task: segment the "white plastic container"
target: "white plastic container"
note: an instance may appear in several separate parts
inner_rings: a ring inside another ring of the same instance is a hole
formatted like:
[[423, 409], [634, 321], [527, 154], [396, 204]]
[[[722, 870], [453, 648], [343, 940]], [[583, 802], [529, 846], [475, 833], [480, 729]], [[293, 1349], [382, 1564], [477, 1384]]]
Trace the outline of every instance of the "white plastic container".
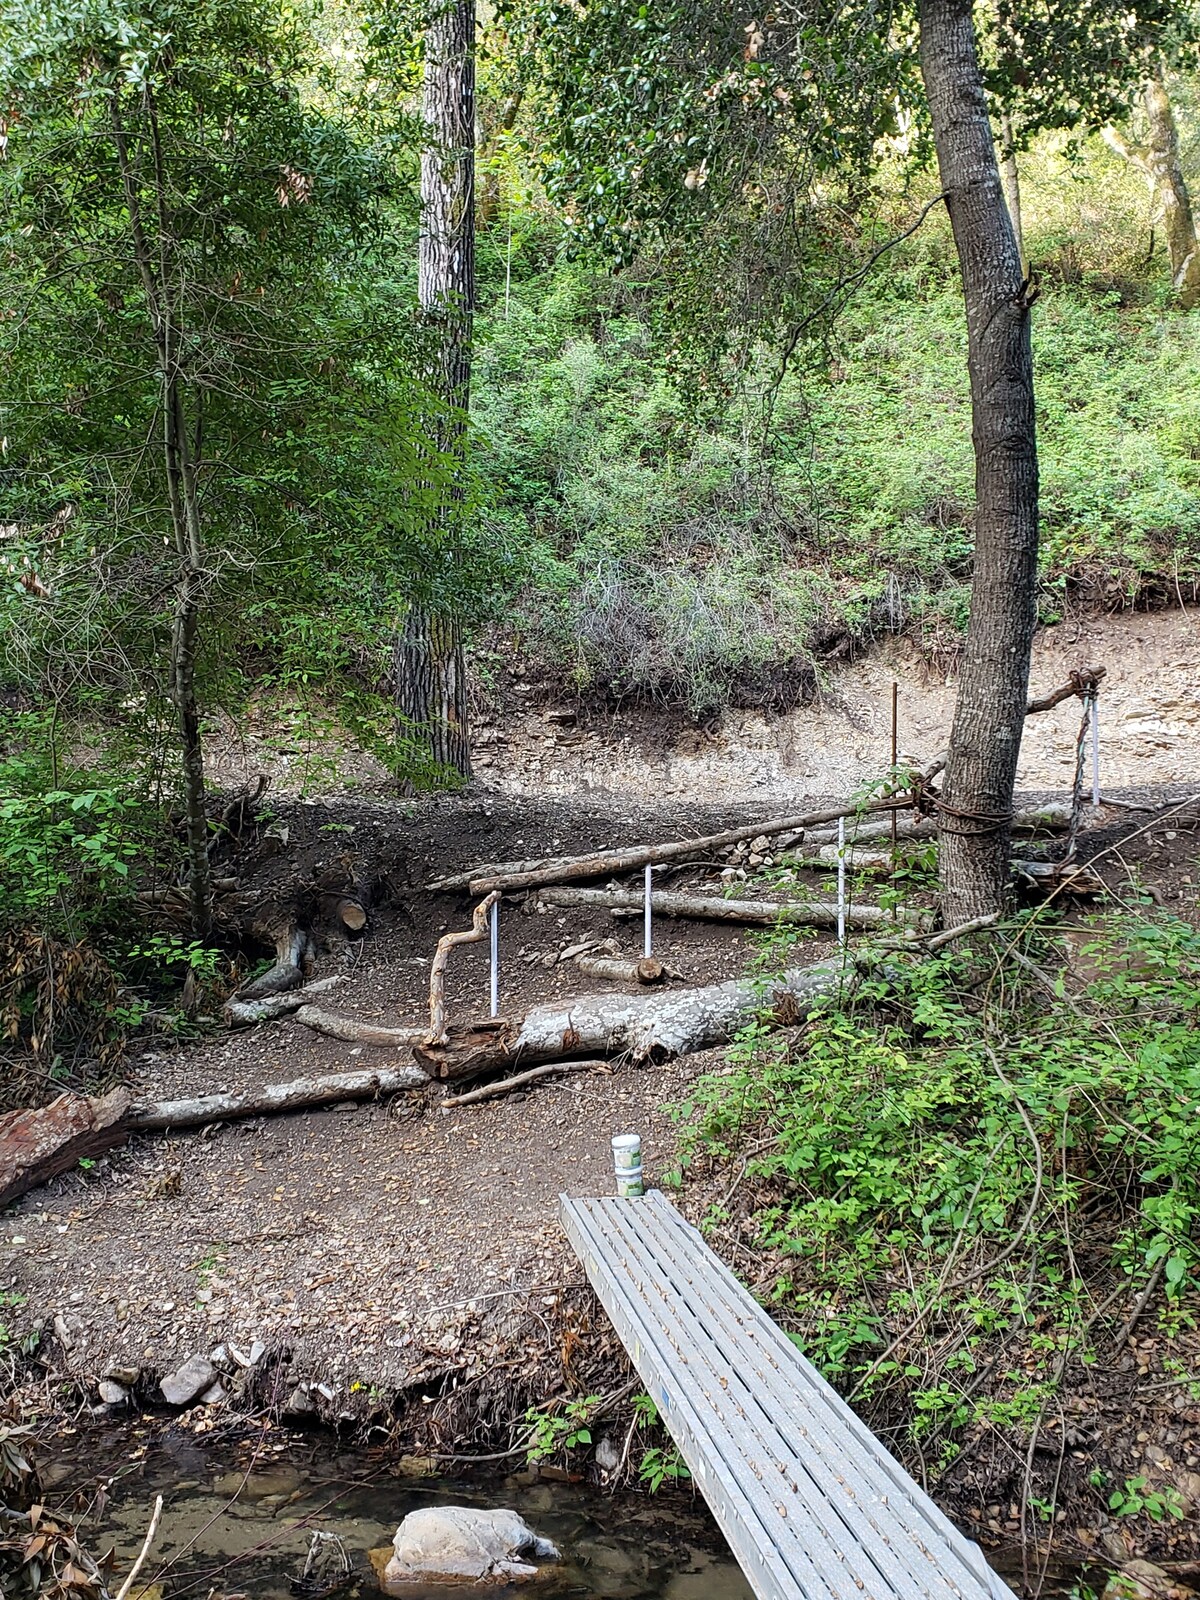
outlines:
[[644, 1194], [640, 1136], [636, 1134], [615, 1135], [611, 1140], [617, 1193], [618, 1197], [638, 1197]]
[[614, 1170], [619, 1172], [636, 1168], [640, 1173], [641, 1165], [641, 1146], [640, 1135], [633, 1134], [614, 1135], [611, 1141], [613, 1154]]

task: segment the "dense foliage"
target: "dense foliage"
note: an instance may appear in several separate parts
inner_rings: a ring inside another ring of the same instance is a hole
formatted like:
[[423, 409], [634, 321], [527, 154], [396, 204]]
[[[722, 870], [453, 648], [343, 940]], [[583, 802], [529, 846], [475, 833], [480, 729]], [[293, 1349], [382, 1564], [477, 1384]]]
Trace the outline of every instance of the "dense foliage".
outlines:
[[[1200, 1262], [1200, 1148], [1193, 1108], [1200, 1083], [1200, 934], [1179, 920], [1136, 916], [1103, 919], [1064, 946], [1032, 925], [1008, 930], [996, 944], [995, 982], [981, 984], [978, 962], [959, 955], [867, 979], [852, 1004], [829, 1009], [808, 1028], [801, 1043], [754, 1028], [733, 1053], [734, 1070], [702, 1080], [687, 1106], [689, 1160], [712, 1154], [738, 1159], [741, 1177], [713, 1218], [743, 1217], [774, 1272], [773, 1301], [814, 1359], [856, 1395], [886, 1412], [902, 1399], [911, 1441], [930, 1465], [951, 1463], [966, 1431], [982, 1422], [1032, 1424], [1052, 1398], [1067, 1363], [1088, 1363], [1112, 1330], [1102, 1318], [1116, 1295], [1139, 1304], [1161, 1283], [1168, 1325]], [[1007, 949], [1022, 948], [1029, 982], [999, 981]]]

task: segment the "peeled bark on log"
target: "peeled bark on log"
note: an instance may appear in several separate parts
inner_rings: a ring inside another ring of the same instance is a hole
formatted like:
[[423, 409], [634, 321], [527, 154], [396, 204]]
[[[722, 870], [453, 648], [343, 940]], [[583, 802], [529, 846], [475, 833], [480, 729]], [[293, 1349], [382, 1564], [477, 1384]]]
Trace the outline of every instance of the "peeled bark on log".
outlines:
[[[838, 907], [832, 902], [803, 902], [781, 903], [693, 896], [665, 891], [654, 891], [651, 897], [652, 911], [665, 915], [766, 926], [785, 925], [837, 927]], [[551, 906], [577, 908], [601, 908], [616, 911], [640, 912], [644, 904], [644, 896], [634, 891], [573, 888], [544, 889], [538, 897]], [[893, 913], [874, 906], [849, 904], [844, 908], [847, 928], [878, 928], [898, 922], [918, 925], [929, 920], [926, 913], [898, 911]]]
[[413, 1056], [433, 1077], [460, 1080], [519, 1064], [577, 1057], [627, 1057], [636, 1062], [657, 1062], [729, 1042], [743, 1026], [766, 1010], [778, 1026], [793, 1026], [807, 1017], [816, 1001], [849, 991], [857, 980], [856, 968], [841, 955], [826, 962], [787, 971], [764, 989], [760, 979], [736, 979], [718, 985], [676, 990], [667, 994], [587, 995], [531, 1010], [519, 1025], [498, 1020], [480, 1025], [450, 1028], [445, 1043], [417, 1045]]
[[332, 975], [288, 992], [268, 995], [259, 1000], [246, 1000], [240, 992], [225, 1004], [223, 1015], [231, 1028], [252, 1026], [264, 1021], [271, 1021], [306, 1008], [311, 997], [326, 993], [343, 981], [342, 975]]
[[575, 964], [585, 976], [630, 984], [652, 985], [661, 982], [666, 975], [666, 970], [662, 963], [652, 956], [632, 959], [603, 955], [581, 954], [575, 958]]
[[128, 1134], [124, 1120], [130, 1108], [130, 1096], [122, 1089], [98, 1098], [63, 1093], [45, 1107], [17, 1110], [0, 1116], [0, 1205], [4, 1205], [34, 1187], [78, 1166], [79, 1159], [93, 1159], [124, 1142]]
[[322, 1035], [347, 1042], [388, 1047], [409, 1048], [426, 1036], [427, 1030], [422, 1027], [387, 1026], [374, 1024], [341, 1014], [326, 1011], [316, 1006], [306, 1004], [296, 1012], [294, 1020]]
[[173, 1101], [132, 1105], [124, 1119], [126, 1131], [145, 1131], [204, 1126], [212, 1122], [283, 1113], [345, 1101], [361, 1101], [423, 1086], [429, 1078], [418, 1066], [408, 1066], [343, 1073], [276, 1084], [237, 1093], [220, 1093]]

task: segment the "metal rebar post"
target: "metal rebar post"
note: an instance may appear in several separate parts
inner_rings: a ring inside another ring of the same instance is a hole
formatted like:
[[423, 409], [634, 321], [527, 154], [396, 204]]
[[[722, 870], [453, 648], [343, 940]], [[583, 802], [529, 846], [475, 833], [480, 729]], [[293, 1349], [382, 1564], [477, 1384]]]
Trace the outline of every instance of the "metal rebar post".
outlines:
[[645, 868], [644, 881], [644, 956], [648, 958], [652, 953], [652, 866], [648, 863]]
[[838, 860], [837, 883], [837, 932], [839, 945], [844, 947], [846, 940], [845, 885], [845, 818], [841, 816], [838, 820]]
[[1091, 725], [1092, 785], [1092, 808], [1097, 811], [1101, 804], [1100, 781], [1100, 755], [1098, 709], [1098, 694], [1093, 693], [1090, 699]]
[[496, 1019], [499, 1015], [499, 899], [491, 905], [490, 916], [490, 1016]]

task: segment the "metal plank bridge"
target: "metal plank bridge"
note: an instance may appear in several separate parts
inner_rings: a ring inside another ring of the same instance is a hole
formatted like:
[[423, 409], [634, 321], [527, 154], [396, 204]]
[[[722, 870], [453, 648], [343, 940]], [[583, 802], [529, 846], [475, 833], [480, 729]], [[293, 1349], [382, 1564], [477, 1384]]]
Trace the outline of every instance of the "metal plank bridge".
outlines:
[[660, 1193], [635, 1198], [561, 1199], [562, 1224], [619, 1336], [759, 1600], [1014, 1600], [1011, 1591], [989, 1568], [978, 1546], [960, 1534]]

